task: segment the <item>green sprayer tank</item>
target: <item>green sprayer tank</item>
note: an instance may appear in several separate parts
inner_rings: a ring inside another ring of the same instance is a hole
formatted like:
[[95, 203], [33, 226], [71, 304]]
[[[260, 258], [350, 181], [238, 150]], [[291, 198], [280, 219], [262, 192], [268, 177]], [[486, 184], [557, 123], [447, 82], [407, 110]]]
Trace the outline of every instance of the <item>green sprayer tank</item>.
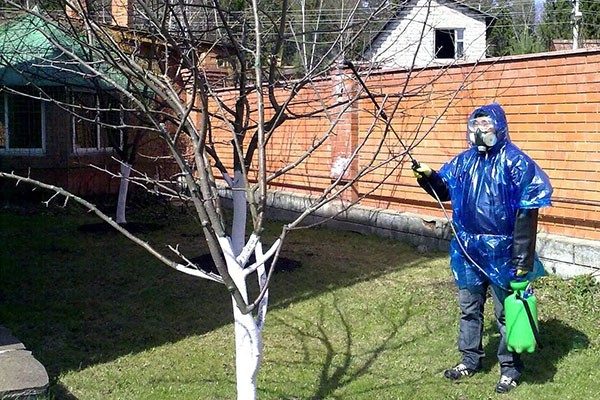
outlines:
[[[518, 353], [528, 352], [531, 353], [535, 351], [536, 347], [536, 336], [538, 327], [537, 316], [537, 303], [536, 298], [532, 291], [527, 288], [529, 281], [522, 282], [511, 282], [510, 285], [514, 292], [506, 298], [504, 303], [505, 307], [506, 337], [508, 350]], [[528, 316], [527, 308], [530, 312]]]

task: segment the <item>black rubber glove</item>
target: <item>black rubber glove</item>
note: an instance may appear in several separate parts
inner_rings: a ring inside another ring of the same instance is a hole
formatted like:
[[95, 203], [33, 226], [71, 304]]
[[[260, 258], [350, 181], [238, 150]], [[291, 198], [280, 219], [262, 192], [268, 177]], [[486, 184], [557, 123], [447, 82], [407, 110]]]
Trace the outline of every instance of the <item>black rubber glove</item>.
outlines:
[[537, 231], [538, 209], [518, 209], [513, 234], [512, 262], [514, 270], [512, 274], [516, 277], [523, 277], [529, 272], [533, 270], [533, 266], [534, 260]]

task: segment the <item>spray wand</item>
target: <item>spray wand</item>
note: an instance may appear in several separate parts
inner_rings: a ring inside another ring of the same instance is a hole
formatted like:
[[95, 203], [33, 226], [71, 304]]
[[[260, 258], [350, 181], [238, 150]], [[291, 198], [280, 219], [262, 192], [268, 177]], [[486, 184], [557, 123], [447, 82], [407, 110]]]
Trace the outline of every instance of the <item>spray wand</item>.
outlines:
[[384, 109], [380, 106], [372, 93], [368, 88], [352, 62], [346, 60], [342, 63], [350, 69], [372, 102], [379, 111], [379, 114], [386, 123], [386, 125], [394, 134], [403, 148], [406, 154], [411, 160], [413, 169], [420, 166], [419, 162], [414, 158], [410, 152], [410, 150], [404, 143], [393, 127]]

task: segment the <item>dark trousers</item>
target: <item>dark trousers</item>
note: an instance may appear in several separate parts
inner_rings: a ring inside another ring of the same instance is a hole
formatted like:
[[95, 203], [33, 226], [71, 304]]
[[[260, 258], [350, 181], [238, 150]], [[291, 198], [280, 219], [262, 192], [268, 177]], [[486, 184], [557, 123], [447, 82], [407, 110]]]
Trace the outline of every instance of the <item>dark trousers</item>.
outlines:
[[[477, 370], [481, 368], [484, 353], [482, 343], [484, 320], [484, 307], [488, 285], [474, 289], [459, 289], [459, 303], [461, 314], [459, 328], [458, 348], [463, 358], [462, 362], [469, 368]], [[501, 334], [500, 343], [497, 351], [497, 355], [500, 366], [501, 373], [518, 381], [523, 369], [523, 365], [518, 354], [508, 351], [506, 343], [506, 332], [504, 310], [504, 300], [509, 293], [498, 287], [491, 285], [491, 290], [494, 306], [494, 311], [498, 328]]]

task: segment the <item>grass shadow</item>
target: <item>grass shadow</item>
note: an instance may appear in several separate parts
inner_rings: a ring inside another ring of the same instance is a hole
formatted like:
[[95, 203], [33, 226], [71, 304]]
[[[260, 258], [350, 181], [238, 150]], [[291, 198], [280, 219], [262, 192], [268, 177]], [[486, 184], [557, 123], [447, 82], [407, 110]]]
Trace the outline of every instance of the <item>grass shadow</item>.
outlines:
[[79, 400], [79, 398], [74, 395], [63, 385], [59, 383], [60, 384], [57, 384], [53, 385], [51, 397], [49, 397], [49, 400], [57, 399], [64, 400]]
[[[309, 342], [318, 342], [321, 350], [319, 354], [320, 373], [315, 393], [307, 398], [317, 400], [328, 398], [335, 398], [336, 393], [371, 372], [371, 368], [385, 353], [399, 350], [406, 342], [398, 343], [399, 331], [407, 322], [411, 316], [412, 302], [412, 296], [401, 307], [400, 318], [396, 319], [385, 317], [385, 326], [389, 328], [387, 335], [377, 340], [371, 348], [358, 350], [354, 336], [356, 335], [348, 315], [345, 315], [335, 297], [330, 305], [321, 303], [320, 309], [314, 313], [318, 316], [315, 322], [296, 317], [289, 321], [278, 318], [278, 323], [290, 330], [300, 343], [301, 341], [304, 354], [298, 368], [303, 369], [302, 362], [310, 364], [317, 361], [312, 360]], [[382, 385], [370, 389], [374, 391], [382, 390]], [[294, 395], [282, 396], [293, 400]], [[363, 389], [361, 394], [366, 395], [368, 389]], [[391, 387], [398, 383], [390, 383]], [[326, 310], [329, 306], [333, 310]]]
[[[146, 234], [150, 232], [157, 231], [164, 228], [164, 225], [150, 222], [126, 222], [128, 223], [118, 224], [133, 234]], [[103, 222], [98, 223], [86, 223], [77, 227], [78, 231], [89, 234], [116, 235], [121, 234], [108, 224]]]
[[[552, 381], [557, 371], [557, 365], [561, 359], [568, 355], [572, 351], [587, 348], [590, 342], [586, 334], [557, 319], [539, 320], [539, 328], [541, 345], [537, 347], [534, 353], [525, 353], [521, 354], [521, 358], [524, 362], [525, 368], [522, 378], [522, 382], [535, 383], [544, 383]], [[500, 335], [496, 333], [495, 321], [493, 328], [486, 329], [489, 339], [484, 350], [487, 356], [483, 366], [483, 372], [489, 372], [497, 362], [496, 353], [499, 345]]]
[[[12, 331], [47, 369], [51, 381], [67, 372], [110, 361], [127, 354], [135, 353], [194, 335], [199, 335], [232, 323], [230, 298], [222, 285], [191, 277], [167, 268], [138, 247], [118, 235], [92, 235], [81, 233], [77, 227], [95, 220], [72, 215], [13, 215], [2, 211], [0, 215], [0, 242], [5, 244], [0, 250], [0, 291], [4, 300], [0, 306], [0, 321]], [[366, 237], [355, 233], [342, 233], [321, 230], [291, 235], [281, 255], [286, 259], [295, 260], [303, 267], [283, 272], [274, 280], [271, 290], [271, 308], [284, 307], [290, 303], [391, 272], [398, 269], [415, 267], [422, 258], [408, 246], [397, 243], [396, 252], [374, 256], [364, 249], [378, 253], [375, 248], [382, 239]], [[180, 226], [167, 226], [148, 235], [159, 235], [158, 243], [180, 243], [192, 248], [196, 254], [202, 254], [204, 240], [179, 221]], [[326, 393], [330, 388], [344, 383], [337, 381], [338, 373], [324, 374], [320, 392]], [[334, 252], [336, 257], [325, 257], [331, 250], [333, 236], [344, 243], [344, 250]], [[56, 385], [52, 388], [57, 398], [69, 399]]]
[[524, 382], [537, 383], [544, 383], [552, 381], [557, 371], [557, 363], [573, 351], [584, 349], [590, 345], [590, 341], [586, 334], [557, 319], [551, 319], [539, 321], [541, 346], [532, 354], [526, 354], [523, 356], [526, 368], [526, 372], [523, 377]]

